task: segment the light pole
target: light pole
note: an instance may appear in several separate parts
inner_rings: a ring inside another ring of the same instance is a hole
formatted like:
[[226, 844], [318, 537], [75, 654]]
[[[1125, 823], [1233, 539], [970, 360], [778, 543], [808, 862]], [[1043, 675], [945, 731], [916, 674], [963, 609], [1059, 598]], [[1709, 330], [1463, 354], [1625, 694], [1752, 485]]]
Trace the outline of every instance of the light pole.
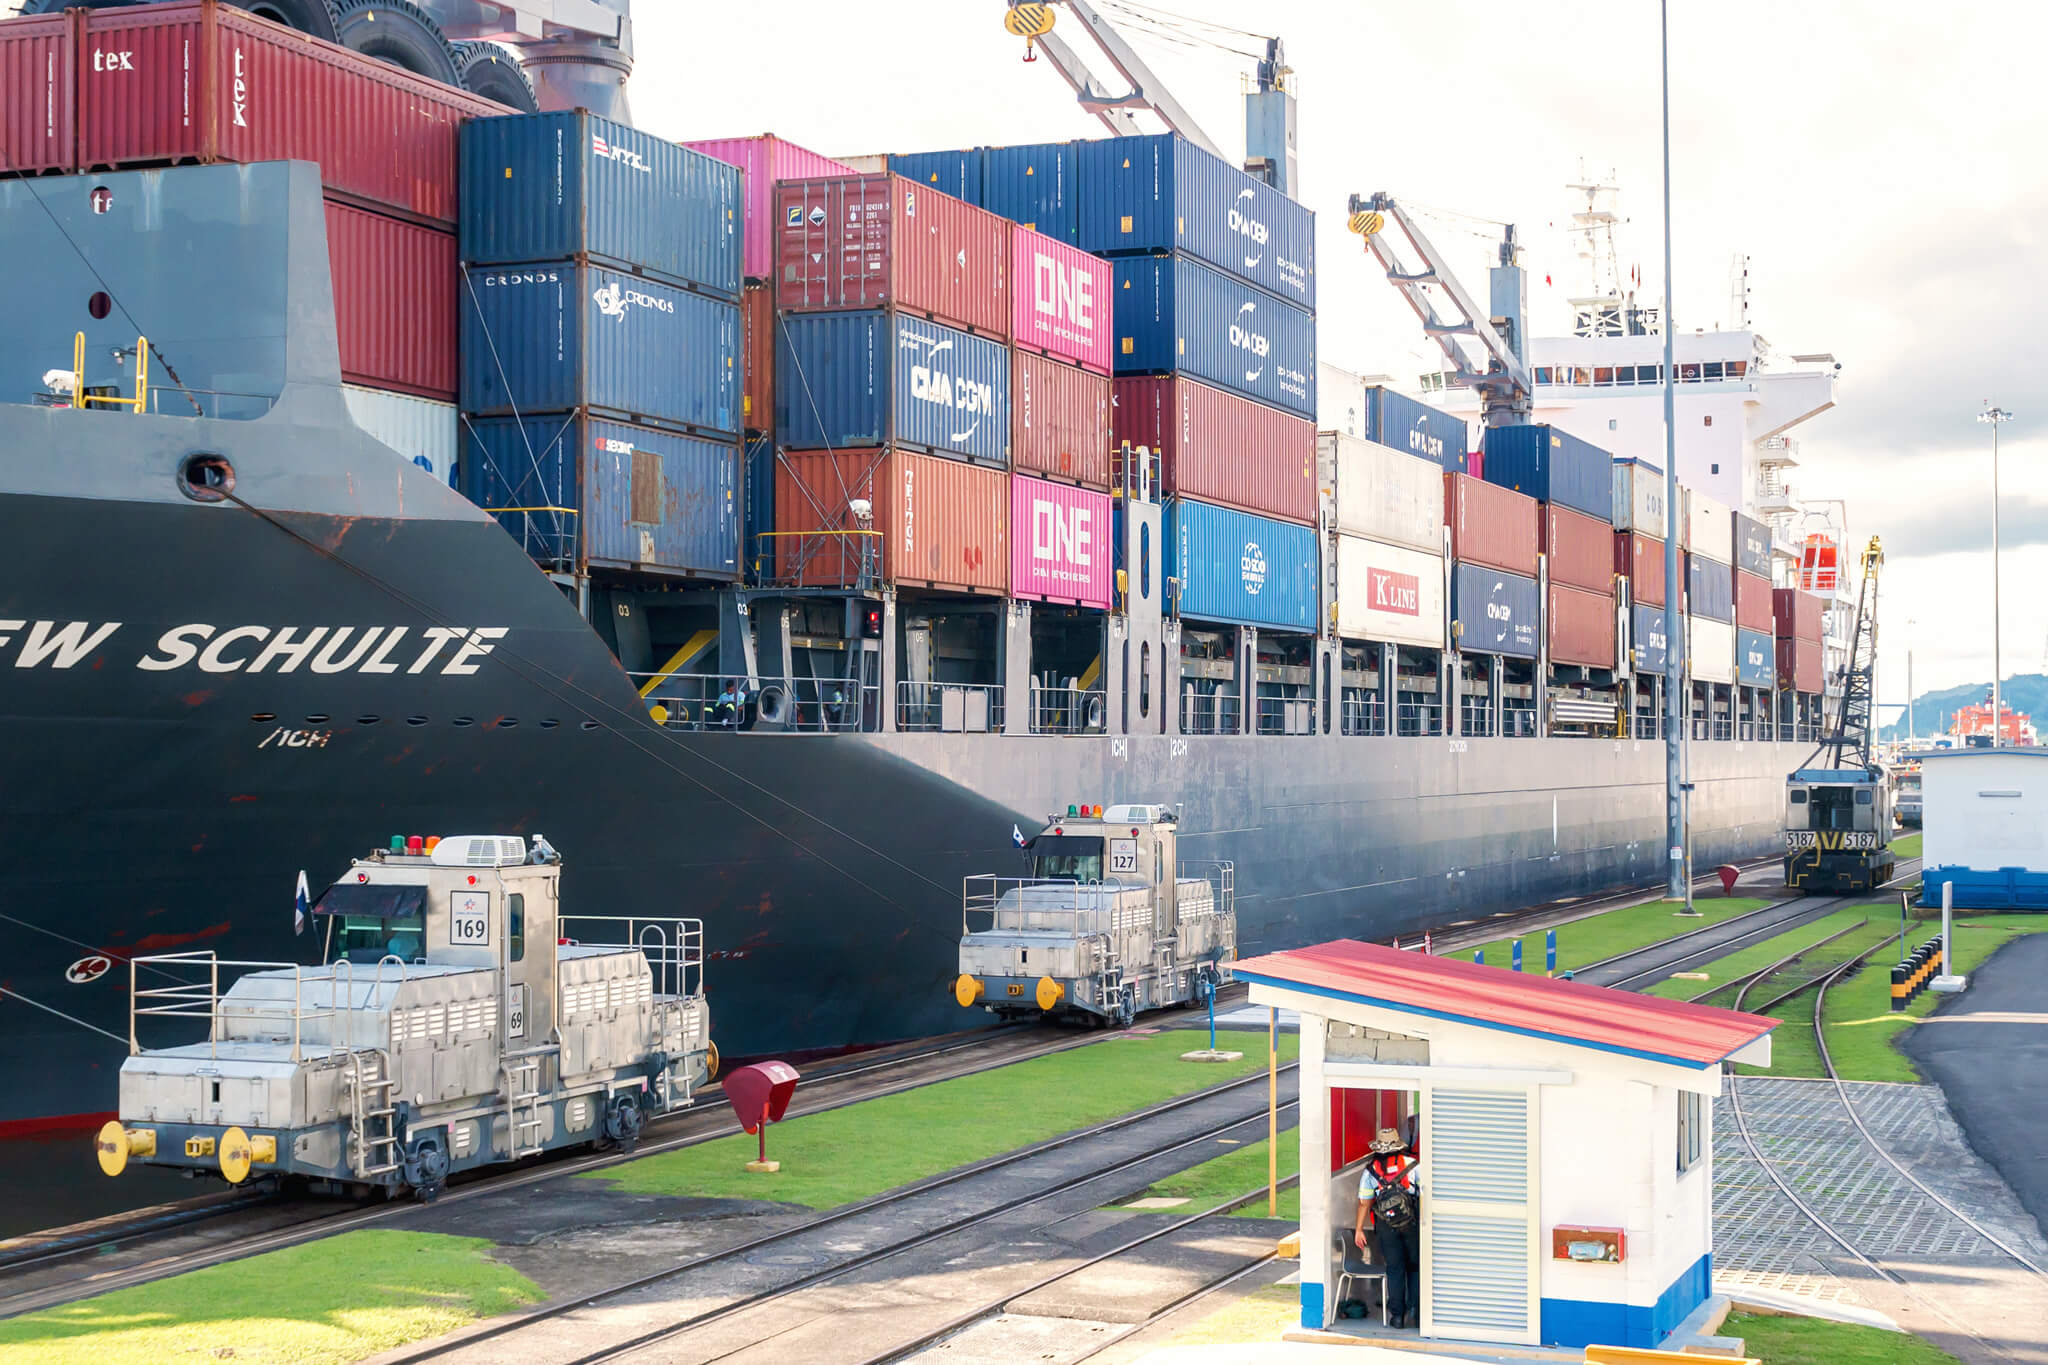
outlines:
[[2002, 733], [2000, 572], [1999, 557], [1998, 427], [2012, 419], [2012, 413], [1986, 401], [1986, 406], [1976, 419], [1991, 426], [1993, 435], [1992, 498], [1993, 624], [1994, 672], [1992, 691], [1992, 748], [2001, 747]]
[[1906, 623], [1908, 644], [1906, 664], [1906, 679], [1908, 691], [1907, 712], [1909, 749], [1917, 746], [1917, 736], [1915, 724], [1913, 686], [1913, 632], [1917, 621], [1910, 617]]
[[1685, 615], [1678, 609], [1685, 596], [1678, 553], [1680, 505], [1676, 459], [1671, 190], [1668, 0], [1660, 0], [1660, 53], [1662, 96], [1664, 295], [1663, 304], [1663, 404], [1666, 439], [1665, 502], [1665, 613], [1666, 637], [1664, 734], [1666, 757], [1667, 835], [1667, 899], [1690, 901], [1691, 889], [1681, 748], [1681, 727], [1690, 725], [1689, 687], [1685, 683], [1685, 659], [1688, 634]]

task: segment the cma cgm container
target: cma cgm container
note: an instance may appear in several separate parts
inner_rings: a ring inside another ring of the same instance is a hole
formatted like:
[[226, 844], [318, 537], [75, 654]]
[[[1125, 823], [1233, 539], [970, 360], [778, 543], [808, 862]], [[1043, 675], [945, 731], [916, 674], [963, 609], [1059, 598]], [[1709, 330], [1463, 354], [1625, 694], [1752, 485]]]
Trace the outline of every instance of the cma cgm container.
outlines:
[[1470, 429], [1465, 421], [1382, 386], [1365, 387], [1365, 438], [1436, 462], [1444, 472], [1466, 472]]
[[1442, 556], [1444, 502], [1441, 471], [1435, 463], [1380, 444], [1331, 432], [1317, 436], [1318, 479], [1323, 487], [1333, 490], [1337, 531], [1349, 535], [1413, 548]]
[[1772, 573], [1771, 535], [1769, 527], [1758, 520], [1738, 512], [1734, 516], [1734, 562], [1738, 570], [1768, 580]]
[[1736, 634], [1737, 666], [1737, 683], [1742, 686], [1770, 688], [1775, 686], [1775, 642], [1769, 633], [1738, 628]]
[[1734, 572], [1732, 581], [1734, 618], [1739, 628], [1768, 635], [1773, 635], [1774, 623], [1773, 589], [1769, 581], [1738, 569]]
[[775, 236], [774, 193], [779, 180], [854, 174], [853, 168], [770, 135], [730, 139], [699, 140], [683, 143], [684, 147], [738, 167], [742, 174], [742, 201], [743, 273], [748, 280], [766, 281], [775, 270]]
[[1667, 663], [1668, 639], [1665, 609], [1662, 605], [1637, 605], [1632, 608], [1631, 631], [1631, 667], [1638, 673], [1663, 673]]
[[1164, 493], [1308, 524], [1316, 522], [1316, 433], [1310, 421], [1180, 376], [1119, 377], [1114, 383], [1113, 443], [1147, 447], [1159, 454]]
[[[941, 457], [881, 449], [780, 453], [775, 476], [776, 556], [780, 575], [800, 586], [852, 586], [867, 570], [882, 583], [1002, 595], [1008, 590], [1010, 478], [1005, 472]], [[860, 498], [871, 503], [872, 534], [859, 534], [847, 505]]]
[[1539, 524], [1542, 529], [1541, 548], [1547, 559], [1550, 582], [1611, 595], [1613, 591], [1613, 532], [1608, 521], [1553, 502], [1540, 507]]
[[1015, 469], [1097, 488], [1108, 487], [1111, 434], [1111, 380], [1105, 376], [1018, 349], [1011, 354], [1011, 460]]
[[[574, 508], [574, 516], [559, 516], [561, 543], [577, 545], [582, 564], [730, 582], [739, 579], [739, 450], [733, 441], [720, 442], [576, 414], [467, 420], [462, 460], [464, 491], [483, 508]], [[547, 514], [501, 512], [498, 517], [516, 537], [541, 535], [553, 524]], [[528, 545], [529, 552], [553, 551], [552, 545]]]
[[854, 313], [784, 314], [779, 321], [776, 361], [779, 376], [775, 425], [778, 442], [784, 449], [899, 446], [945, 453], [992, 464], [1007, 464], [1010, 452], [1010, 350], [998, 342], [890, 309]]
[[1780, 639], [1797, 639], [1819, 643], [1823, 637], [1824, 602], [1820, 598], [1796, 589], [1782, 588], [1773, 590], [1775, 636]]
[[1450, 533], [1451, 558], [1534, 578], [1539, 550], [1538, 505], [1534, 499], [1464, 474], [1446, 474], [1444, 478], [1445, 523]]
[[1732, 571], [1726, 564], [1717, 562], [1694, 551], [1685, 555], [1687, 578], [1687, 611], [1692, 615], [1732, 625], [1734, 618]]
[[[1615, 530], [1636, 532], [1662, 540], [1666, 534], [1666, 478], [1663, 470], [1643, 460], [1632, 458], [1618, 458], [1612, 461], [1612, 501], [1610, 518]], [[1681, 536], [1685, 528], [1681, 518], [1680, 525]]]
[[889, 172], [978, 207], [983, 205], [983, 151], [974, 149], [889, 155], [887, 162]]
[[77, 120], [80, 169], [118, 168], [179, 162], [247, 162], [294, 159], [316, 162], [329, 192], [439, 223], [457, 219], [457, 132], [465, 119], [509, 115], [503, 106], [233, 8], [202, 2], [95, 9], [86, 14], [81, 69]]
[[1694, 680], [1726, 684], [1734, 682], [1735, 637], [1733, 624], [1692, 615], [1687, 618], [1690, 626], [1687, 665]]
[[1021, 350], [1037, 351], [1106, 374], [1111, 373], [1113, 278], [1109, 263], [1020, 225], [1012, 233], [1013, 324], [1015, 344]]
[[777, 323], [771, 287], [750, 283], [742, 292], [743, 362], [743, 426], [750, 431], [766, 430], [772, 420], [774, 409], [774, 363], [777, 346]]
[[1009, 265], [1011, 226], [1005, 219], [900, 177], [884, 175], [786, 181], [776, 186], [776, 281], [778, 306], [785, 311], [859, 310], [890, 306], [985, 335], [1009, 338], [1012, 312]]
[[496, 416], [592, 408], [609, 417], [730, 436], [739, 435], [741, 416], [741, 326], [739, 305], [601, 267], [567, 265], [468, 268], [461, 315], [462, 409], [471, 416]]
[[1538, 656], [1540, 601], [1535, 579], [1502, 571], [1484, 564], [1460, 563], [1452, 565], [1450, 608], [1452, 645], [1466, 653], [1494, 654], [1533, 659]]
[[0, 25], [0, 174], [19, 175], [73, 170], [75, 154], [76, 17], [67, 11], [12, 19]]
[[1775, 642], [1775, 675], [1778, 686], [1787, 690], [1810, 694], [1820, 694], [1823, 690], [1823, 649], [1820, 641], [1780, 639]]
[[1615, 668], [1617, 661], [1617, 604], [1612, 594], [1592, 592], [1553, 582], [1549, 588], [1546, 614], [1547, 650], [1550, 663], [1605, 669]]
[[1314, 213], [1279, 191], [1174, 134], [1090, 140], [1080, 143], [1080, 245], [1088, 251], [1115, 255], [1184, 252], [1305, 309], [1315, 307]]
[[1696, 490], [1682, 488], [1683, 518], [1687, 526], [1687, 549], [1723, 564], [1732, 564], [1733, 536], [1732, 512], [1729, 507]]
[[357, 426], [403, 458], [442, 481], [456, 486], [459, 418], [455, 405], [403, 393], [344, 384], [343, 395], [347, 410]]
[[1307, 311], [1270, 297], [1185, 255], [1117, 259], [1115, 263], [1114, 321], [1117, 343], [1114, 364], [1119, 375], [1180, 372], [1312, 419], [1316, 410], [1315, 317]]
[[1114, 548], [1111, 501], [1105, 493], [1016, 474], [1011, 481], [1011, 547], [1010, 596], [1101, 609], [1110, 607]]
[[1541, 501], [1560, 504], [1591, 516], [1609, 520], [1613, 505], [1612, 458], [1606, 452], [1554, 426], [1524, 425], [1488, 428], [1483, 435], [1484, 477], [1488, 482], [1522, 492]]
[[1306, 632], [1316, 629], [1319, 587], [1317, 537], [1310, 528], [1184, 498], [1167, 501], [1163, 515], [1166, 575], [1179, 581], [1179, 613], [1186, 618]]
[[982, 207], [1067, 245], [1079, 244], [1079, 142], [1055, 142], [983, 149]]
[[1665, 546], [1662, 540], [1635, 532], [1617, 532], [1615, 536], [1615, 572], [1629, 578], [1631, 600], [1662, 606], [1665, 602]]
[[1337, 538], [1337, 630], [1345, 638], [1442, 649], [1446, 636], [1444, 562], [1440, 556], [1408, 547], [1389, 545], [1342, 533]]
[[446, 400], [456, 397], [459, 379], [457, 359], [458, 324], [456, 238], [451, 232], [364, 211], [330, 200], [324, 206], [341, 368], [344, 381]]

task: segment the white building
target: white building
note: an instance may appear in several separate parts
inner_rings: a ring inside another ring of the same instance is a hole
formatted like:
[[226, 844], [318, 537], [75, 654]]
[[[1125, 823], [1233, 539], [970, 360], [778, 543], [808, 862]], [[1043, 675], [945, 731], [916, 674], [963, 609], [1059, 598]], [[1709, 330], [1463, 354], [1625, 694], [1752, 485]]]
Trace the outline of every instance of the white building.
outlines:
[[1943, 883], [1954, 883], [1953, 904], [1958, 909], [2041, 909], [2048, 906], [2048, 748], [1949, 748], [1922, 753], [1923, 905], [1940, 905]]

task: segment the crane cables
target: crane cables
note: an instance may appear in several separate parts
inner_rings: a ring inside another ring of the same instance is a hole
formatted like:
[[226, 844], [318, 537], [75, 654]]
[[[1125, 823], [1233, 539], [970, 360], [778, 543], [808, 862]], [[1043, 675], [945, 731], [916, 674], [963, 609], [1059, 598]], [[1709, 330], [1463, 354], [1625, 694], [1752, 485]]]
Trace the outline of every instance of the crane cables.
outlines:
[[[1126, 22], [1154, 41], [1192, 49], [1209, 48], [1256, 61], [1265, 59], [1267, 36], [1204, 20], [1191, 18], [1129, 0], [1096, 0], [1100, 9]], [[1260, 45], [1256, 50], [1233, 44], [1229, 39], [1249, 39]]]

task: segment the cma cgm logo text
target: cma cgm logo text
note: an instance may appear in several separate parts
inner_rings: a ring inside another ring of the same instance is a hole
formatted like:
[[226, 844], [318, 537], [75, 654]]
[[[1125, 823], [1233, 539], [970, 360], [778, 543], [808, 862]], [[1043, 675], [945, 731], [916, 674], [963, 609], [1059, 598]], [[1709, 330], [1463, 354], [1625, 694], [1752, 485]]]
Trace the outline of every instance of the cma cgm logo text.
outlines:
[[1081, 568], [1092, 568], [1096, 543], [1093, 512], [1084, 507], [1063, 507], [1055, 503], [1035, 500], [1031, 510], [1031, 551], [1033, 560]]
[[1419, 617], [1419, 578], [1413, 575], [1388, 572], [1374, 568], [1369, 570], [1369, 593], [1374, 610]]
[[962, 441], [973, 435], [978, 428], [980, 416], [993, 413], [995, 409], [993, 385], [952, 374], [943, 364], [955, 347], [952, 338], [926, 335], [909, 326], [899, 332], [899, 348], [916, 354], [918, 358], [909, 368], [909, 387], [912, 398], [976, 418], [963, 430], [950, 433], [951, 440]]
[[1433, 436], [1422, 430], [1410, 430], [1409, 441], [1411, 451], [1431, 460], [1440, 462], [1443, 454], [1444, 443], [1442, 438]]
[[1089, 330], [1093, 330], [1093, 279], [1084, 267], [1065, 268], [1056, 258], [1040, 255], [1035, 259], [1033, 274], [1033, 301], [1035, 314]]
[[1270, 342], [1266, 336], [1251, 329], [1250, 322], [1256, 308], [1255, 302], [1248, 301], [1240, 306], [1238, 318], [1231, 326], [1229, 334], [1232, 346], [1249, 352], [1264, 360], [1270, 353]]
[[651, 168], [639, 153], [611, 144], [603, 136], [592, 133], [592, 151], [593, 155], [650, 175]]
[[650, 308], [667, 313], [674, 313], [675, 307], [672, 301], [655, 297], [637, 290], [625, 289], [615, 281], [597, 289], [592, 296], [604, 316], [623, 320], [629, 307]]
[[[1503, 600], [1488, 600], [1486, 607], [1486, 615], [1489, 620], [1497, 622], [1505, 626], [1513, 622], [1513, 613], [1511, 605]], [[1498, 581], [1494, 586], [1494, 591], [1498, 593], [1504, 590], [1504, 583]]]
[[1230, 229], [1260, 249], [1257, 254], [1247, 254], [1244, 265], [1248, 268], [1257, 267], [1263, 256], [1263, 251], [1269, 240], [1269, 230], [1264, 223], [1250, 216], [1249, 211], [1255, 192], [1249, 186], [1241, 191], [1227, 214]]
[[1241, 557], [1241, 581], [1248, 595], [1257, 596], [1265, 585], [1267, 574], [1267, 561], [1258, 542], [1246, 542]]

